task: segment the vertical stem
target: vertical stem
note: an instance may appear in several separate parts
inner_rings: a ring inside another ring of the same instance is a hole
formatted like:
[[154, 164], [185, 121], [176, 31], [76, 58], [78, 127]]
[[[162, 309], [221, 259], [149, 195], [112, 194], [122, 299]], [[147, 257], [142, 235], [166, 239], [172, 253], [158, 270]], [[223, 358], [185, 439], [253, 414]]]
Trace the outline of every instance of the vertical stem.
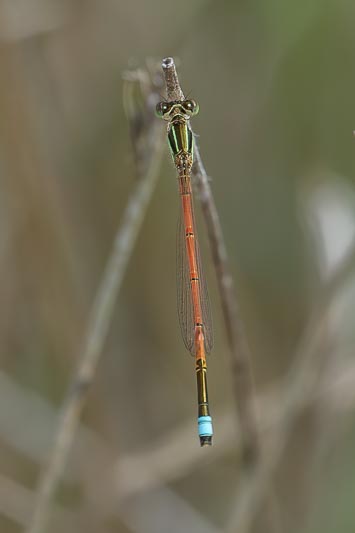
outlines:
[[63, 405], [61, 415], [47, 464], [44, 468], [40, 479], [37, 500], [32, 518], [26, 532], [31, 533], [43, 533], [46, 529], [49, 519], [52, 502], [61, 479], [76, 432], [89, 387], [94, 379], [95, 373], [109, 329], [114, 308], [138, 235], [158, 177], [160, 164], [164, 146], [163, 138], [156, 129], [154, 121], [149, 131], [145, 133], [148, 137], [154, 139], [146, 171], [137, 182], [124, 212], [121, 224], [118, 229], [111, 254], [108, 261], [92, 307], [83, 348], [77, 368], [74, 372]]
[[[198, 147], [195, 144], [193, 172], [199, 192], [199, 197], [207, 228], [213, 258], [222, 305], [224, 320], [226, 327], [231, 356], [231, 364], [234, 387], [233, 387], [236, 400], [243, 441], [243, 451], [244, 465], [249, 466], [257, 462], [259, 454], [259, 443], [255, 411], [254, 389], [253, 385], [250, 354], [243, 327], [239, 314], [234, 281], [230, 271], [224, 237], [217, 210], [206, 172], [201, 159]], [[180, 86], [173, 58], [166, 58], [161, 62], [166, 83], [167, 97], [169, 101], [185, 99]]]

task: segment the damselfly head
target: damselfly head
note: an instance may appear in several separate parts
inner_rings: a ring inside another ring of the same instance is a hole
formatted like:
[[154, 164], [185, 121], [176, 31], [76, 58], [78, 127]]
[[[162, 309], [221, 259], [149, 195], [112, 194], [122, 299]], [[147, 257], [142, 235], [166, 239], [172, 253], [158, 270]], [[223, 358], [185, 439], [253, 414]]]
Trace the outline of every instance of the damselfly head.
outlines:
[[156, 113], [158, 117], [168, 121], [173, 121], [181, 118], [185, 120], [189, 120], [193, 116], [197, 114], [199, 110], [199, 106], [195, 100], [189, 99], [188, 100], [167, 102], [163, 101], [158, 103], [156, 107]]

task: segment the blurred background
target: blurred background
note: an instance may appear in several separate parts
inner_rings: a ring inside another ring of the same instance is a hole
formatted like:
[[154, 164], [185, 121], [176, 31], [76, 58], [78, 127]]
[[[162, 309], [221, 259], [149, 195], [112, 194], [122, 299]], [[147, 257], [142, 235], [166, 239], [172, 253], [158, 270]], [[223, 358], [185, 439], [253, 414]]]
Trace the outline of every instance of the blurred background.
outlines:
[[[183, 90], [200, 103], [200, 113], [193, 123], [221, 219], [252, 359], [261, 442], [267, 444], [270, 435], [283, 436], [284, 446], [272, 468], [265, 493], [274, 493], [274, 509], [280, 533], [352, 533], [355, 529], [355, 426], [354, 305], [355, 285], [350, 270], [341, 273], [343, 263], [354, 254], [355, 212], [355, 110], [355, 3], [348, 0], [280, 1], [184, 1], [0, 0], [0, 267], [1, 271], [0, 466], [0, 533], [17, 533], [29, 527], [39, 475], [53, 443], [59, 410], [81, 353], [93, 301], [126, 206], [138, 180], [123, 98], [124, 73], [170, 55], [176, 57]], [[209, 391], [215, 430], [214, 447], [200, 450], [196, 430], [195, 367], [181, 340], [176, 310], [175, 242], [178, 201], [176, 176], [165, 145], [159, 176], [116, 303], [108, 335], [51, 516], [49, 531], [104, 533], [267, 532], [262, 517], [266, 497], [253, 507], [250, 527], [234, 529], [245, 479], [241, 468], [240, 435], [234, 399], [229, 352], [214, 271], [202, 217], [197, 217], [214, 318], [215, 348], [209, 362]], [[303, 358], [304, 376], [312, 376], [311, 393], [297, 376], [297, 362]], [[297, 407], [286, 418], [279, 413], [292, 395]]]

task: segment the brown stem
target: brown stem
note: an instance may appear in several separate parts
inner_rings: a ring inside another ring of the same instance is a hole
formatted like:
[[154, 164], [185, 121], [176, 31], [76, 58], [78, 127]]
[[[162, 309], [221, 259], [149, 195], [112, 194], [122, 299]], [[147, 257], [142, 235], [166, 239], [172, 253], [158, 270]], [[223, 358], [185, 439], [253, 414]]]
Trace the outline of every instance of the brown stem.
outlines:
[[47, 463], [43, 470], [39, 484], [37, 500], [32, 518], [27, 529], [28, 533], [41, 533], [45, 531], [49, 518], [52, 503], [66, 464], [87, 395], [88, 390], [94, 378], [109, 328], [117, 297], [121, 287], [148, 206], [157, 180], [164, 145], [162, 136], [157, 130], [155, 121], [151, 121], [150, 126], [145, 132], [147, 139], [155, 139], [146, 166], [146, 170], [137, 182], [124, 212], [122, 221], [113, 244], [113, 248], [97, 292], [91, 311], [83, 348], [77, 368], [73, 374], [72, 379], [62, 406], [61, 414], [56, 433]]
[[[234, 389], [243, 441], [243, 449], [244, 465], [249, 466], [257, 462], [259, 454], [259, 443], [255, 411], [254, 390], [252, 376], [250, 354], [239, 313], [234, 281], [230, 271], [226, 247], [220, 220], [207, 175], [197, 146], [195, 146], [193, 171], [205, 220], [215, 268], [231, 355], [231, 363], [234, 385]], [[184, 94], [180, 86], [173, 58], [164, 58], [162, 66], [166, 84], [167, 96], [168, 101], [184, 99]]]

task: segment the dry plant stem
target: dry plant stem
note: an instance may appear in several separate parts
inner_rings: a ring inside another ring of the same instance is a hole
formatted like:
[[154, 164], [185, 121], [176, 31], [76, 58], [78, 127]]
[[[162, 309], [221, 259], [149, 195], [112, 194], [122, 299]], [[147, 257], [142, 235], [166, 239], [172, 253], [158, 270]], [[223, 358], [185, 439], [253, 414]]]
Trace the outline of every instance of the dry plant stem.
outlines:
[[281, 423], [273, 435], [265, 454], [265, 460], [260, 463], [248, 480], [238, 500], [239, 504], [227, 530], [231, 533], [248, 533], [251, 529], [255, 515], [260, 509], [263, 502], [267, 497], [272, 477], [277, 468], [287, 444], [288, 438], [304, 408], [310, 404], [310, 399], [318, 394], [318, 389], [321, 385], [321, 380], [318, 379], [323, 360], [323, 340], [326, 333], [331, 305], [339, 291], [345, 284], [354, 272], [355, 264], [355, 243], [353, 243], [346, 256], [324, 288], [317, 306], [309, 322], [294, 359], [295, 363], [286, 377], [283, 384], [280, 402], [282, 406]]
[[229, 268], [226, 248], [217, 210], [204, 166], [197, 145], [195, 153], [194, 173], [199, 193], [199, 198], [205, 219], [214, 262], [215, 266], [228, 340], [232, 355], [231, 363], [234, 386], [234, 391], [238, 412], [243, 444], [243, 453], [246, 464], [252, 464], [256, 461], [259, 451], [258, 433], [255, 412], [255, 396], [253, 383], [249, 350], [239, 313], [234, 281]]
[[32, 520], [27, 531], [31, 533], [43, 533], [46, 529], [49, 517], [51, 504], [66, 465], [68, 456], [79, 422], [87, 391], [93, 379], [109, 328], [116, 299], [124, 278], [129, 260], [132, 254], [158, 175], [164, 143], [162, 135], [153, 133], [155, 140], [149, 165], [145, 176], [140, 179], [131, 195], [113, 245], [113, 249], [110, 256], [93, 304], [87, 330], [87, 335], [77, 369], [74, 374], [63, 407], [47, 465], [45, 466], [40, 480], [37, 500]]
[[[255, 463], [259, 454], [259, 445], [255, 409], [254, 391], [251, 368], [251, 360], [241, 320], [239, 316], [237, 300], [234, 281], [229, 268], [227, 252], [221, 225], [206, 171], [202, 162], [198, 148], [195, 142], [193, 171], [206, 224], [215, 268], [229, 344], [232, 356], [231, 360], [234, 388], [243, 443], [244, 466], [248, 466]], [[183, 99], [185, 98], [180, 86], [173, 58], [165, 58], [162, 64], [167, 90], [167, 97], [169, 101]]]

